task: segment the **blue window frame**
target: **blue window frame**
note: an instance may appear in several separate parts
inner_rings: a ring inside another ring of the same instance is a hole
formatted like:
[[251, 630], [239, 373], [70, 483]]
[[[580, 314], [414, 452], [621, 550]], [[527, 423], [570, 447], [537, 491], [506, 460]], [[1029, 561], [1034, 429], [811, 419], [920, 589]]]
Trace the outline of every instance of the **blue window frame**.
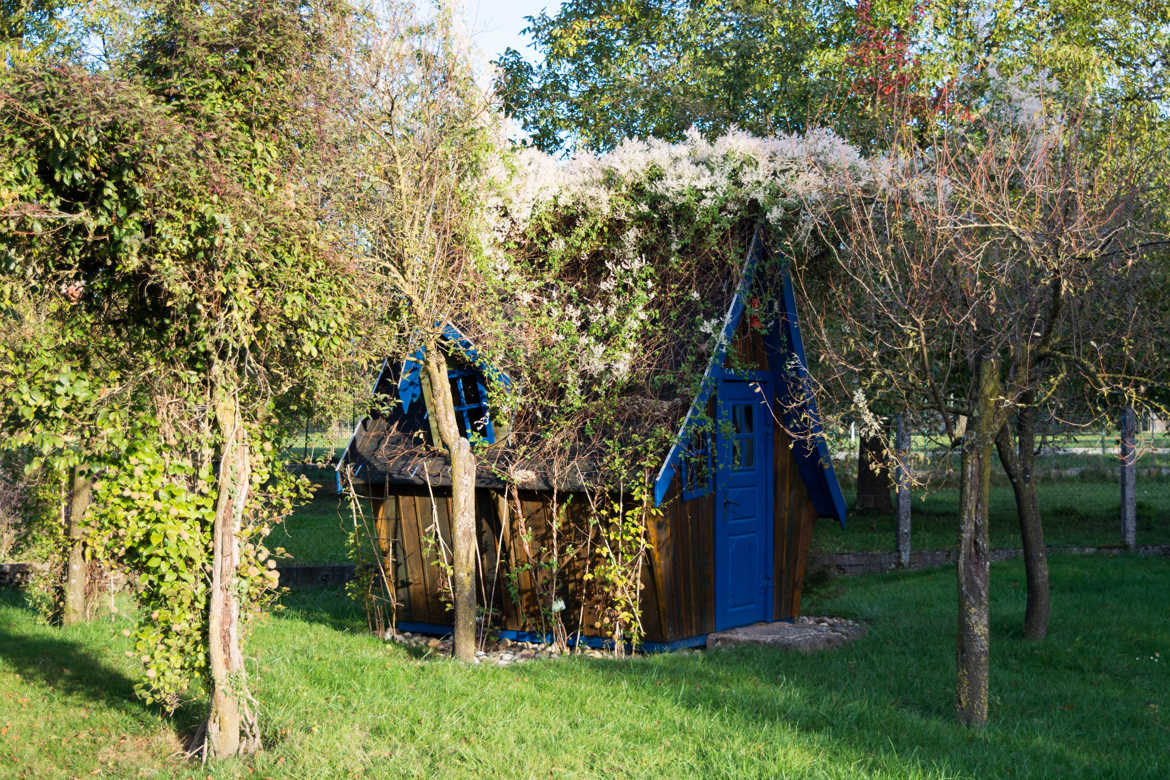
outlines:
[[712, 493], [712, 471], [710, 433], [704, 428], [699, 428], [693, 432], [681, 458], [682, 472], [682, 500], [690, 500]]
[[731, 438], [733, 447], [732, 452], [732, 469], [736, 471], [749, 471], [755, 468], [755, 446], [754, 404], [733, 404], [731, 408], [732, 414], [732, 425]]
[[488, 407], [487, 393], [482, 374], [474, 370], [451, 370], [448, 374], [455, 412], [461, 435], [469, 439], [473, 444], [477, 439], [494, 444], [495, 438]]

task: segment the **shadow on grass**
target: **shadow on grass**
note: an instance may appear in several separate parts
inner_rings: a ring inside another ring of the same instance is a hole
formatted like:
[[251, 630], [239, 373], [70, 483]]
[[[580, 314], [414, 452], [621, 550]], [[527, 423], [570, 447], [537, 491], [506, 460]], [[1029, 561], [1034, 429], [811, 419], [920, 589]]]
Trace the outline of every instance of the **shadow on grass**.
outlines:
[[889, 771], [942, 776], [1003, 776], [1018, 764], [1022, 776], [1035, 775], [1042, 766], [1054, 776], [1094, 775], [1110, 768], [1096, 756], [1086, 755], [1079, 739], [1065, 739], [1049, 728], [1034, 730], [999, 711], [993, 715], [993, 725], [983, 729], [967, 729], [958, 725], [951, 707], [952, 690], [948, 683], [923, 685], [913, 670], [874, 670], [856, 659], [867, 654], [863, 646], [854, 654], [823, 654], [817, 657], [824, 670], [814, 675], [801, 675], [808, 661], [793, 661], [775, 650], [748, 648], [715, 651], [700, 657], [652, 665], [589, 659], [584, 661], [603, 682], [630, 692], [630, 699], [645, 698], [649, 710], [661, 708], [652, 701], [675, 703], [687, 711], [714, 713], [744, 734], [781, 734], [788, 728], [824, 741], [839, 753], [838, 759], [864, 773]]
[[[134, 682], [127, 676], [103, 663], [91, 653], [84, 643], [70, 639], [24, 633], [7, 625], [0, 624], [0, 658], [23, 680], [40, 684], [57, 691], [86, 698], [93, 702], [125, 711], [149, 711], [148, 707], [137, 698], [133, 689]], [[28, 609], [21, 594], [11, 591], [0, 591], [0, 606]]]
[[[768, 743], [813, 757], [828, 750], [837, 753], [827, 767], [849, 768], [846, 774], [900, 776], [1166, 777], [1169, 739], [1155, 706], [1168, 688], [1155, 656], [1167, 640], [1162, 603], [1149, 594], [1167, 592], [1169, 572], [1162, 562], [1052, 556], [1051, 565], [1056, 606], [1049, 640], [1037, 643], [1019, 639], [1024, 607], [1021, 562], [996, 564], [992, 578], [993, 624], [991, 725], [978, 731], [958, 726], [951, 708], [955, 681], [953, 572], [944, 571], [898, 573], [851, 580], [845, 592], [825, 595], [834, 601], [809, 607], [867, 622], [871, 633], [859, 642], [832, 652], [808, 656], [752, 648], [622, 661], [581, 659], [519, 664], [499, 670], [407, 667], [398, 678], [426, 692], [412, 694], [441, 705], [454, 691], [473, 703], [478, 686], [495, 674], [516, 678], [499, 687], [499, 695], [522, 700], [528, 691], [545, 693], [542, 703], [576, 728], [595, 729], [598, 705], [614, 710], [615, 754], [669, 734], [711, 741], [683, 749], [691, 774], [753, 774], [751, 765], [723, 766], [728, 757], [717, 740], [742, 736], [743, 755], [769, 760]], [[336, 588], [287, 594], [287, 615], [353, 633], [366, 631], [361, 611]], [[516, 747], [526, 751], [550, 749], [536, 736]], [[488, 707], [507, 707], [491, 691], [483, 694]], [[793, 731], [811, 735], [810, 741], [792, 740]], [[1114, 614], [1112, 623], [1084, 616]], [[654, 717], [653, 734], [647, 736], [646, 717]]]

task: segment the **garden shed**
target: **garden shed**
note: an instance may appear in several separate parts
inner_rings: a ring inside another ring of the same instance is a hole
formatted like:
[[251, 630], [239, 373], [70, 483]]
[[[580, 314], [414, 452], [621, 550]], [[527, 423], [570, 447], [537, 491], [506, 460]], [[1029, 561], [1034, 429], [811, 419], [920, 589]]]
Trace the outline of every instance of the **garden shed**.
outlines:
[[[654, 458], [658, 465], [640, 499], [649, 506], [636, 600], [647, 649], [661, 649], [700, 644], [710, 632], [798, 616], [810, 537], [817, 517], [844, 523], [845, 506], [822, 434], [807, 370], [790, 276], [758, 227], [752, 231], [735, 280], [721, 299], [722, 323], [696, 345], [707, 344], [701, 379], [686, 397], [674, 401], [673, 434]], [[621, 602], [601, 594], [589, 550], [594, 529], [622, 515], [604, 511], [590, 490], [599, 463], [585, 456], [559, 466], [523, 459], [507, 447], [507, 423], [490, 408], [488, 386], [523, 390], [525, 376], [506, 376], [453, 324], [444, 328], [451, 387], [461, 431], [478, 441], [481, 452], [476, 478], [480, 600], [485, 616], [504, 637], [539, 640], [563, 632], [568, 638], [611, 637], [609, 618]], [[380, 560], [376, 576], [384, 578], [399, 630], [442, 632], [450, 627], [446, 574], [451, 542], [450, 472], [446, 457], [434, 455], [418, 354], [386, 359], [376, 381], [374, 409], [359, 425], [337, 468], [371, 505]], [[632, 491], [624, 490], [610, 503], [637, 502]], [[682, 320], [662, 326], [677, 333]]]

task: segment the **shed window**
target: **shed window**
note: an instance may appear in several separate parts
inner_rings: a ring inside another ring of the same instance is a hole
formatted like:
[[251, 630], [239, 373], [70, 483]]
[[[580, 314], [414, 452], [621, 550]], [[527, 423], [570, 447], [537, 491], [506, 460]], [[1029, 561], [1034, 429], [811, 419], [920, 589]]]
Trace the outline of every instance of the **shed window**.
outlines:
[[732, 467], [735, 471], [746, 471], [755, 468], [754, 411], [752, 404], [732, 404]]
[[487, 403], [487, 394], [482, 375], [478, 371], [462, 369], [449, 371], [449, 378], [454, 407], [460, 434], [474, 443], [478, 439], [493, 444], [495, 440]]
[[681, 459], [682, 467], [682, 500], [689, 500], [709, 494], [712, 490], [711, 473], [711, 453], [709, 432], [700, 429], [693, 432]]

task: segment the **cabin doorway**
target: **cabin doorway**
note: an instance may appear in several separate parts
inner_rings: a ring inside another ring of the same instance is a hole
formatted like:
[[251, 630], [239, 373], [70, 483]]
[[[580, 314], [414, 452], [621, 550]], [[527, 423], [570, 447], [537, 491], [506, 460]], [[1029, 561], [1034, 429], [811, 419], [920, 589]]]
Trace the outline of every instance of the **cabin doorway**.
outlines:
[[770, 383], [762, 377], [758, 380], [726, 379], [719, 382], [716, 399], [715, 540], [715, 630], [722, 630], [768, 620], [772, 617], [773, 540], [773, 417], [765, 399], [772, 399]]

